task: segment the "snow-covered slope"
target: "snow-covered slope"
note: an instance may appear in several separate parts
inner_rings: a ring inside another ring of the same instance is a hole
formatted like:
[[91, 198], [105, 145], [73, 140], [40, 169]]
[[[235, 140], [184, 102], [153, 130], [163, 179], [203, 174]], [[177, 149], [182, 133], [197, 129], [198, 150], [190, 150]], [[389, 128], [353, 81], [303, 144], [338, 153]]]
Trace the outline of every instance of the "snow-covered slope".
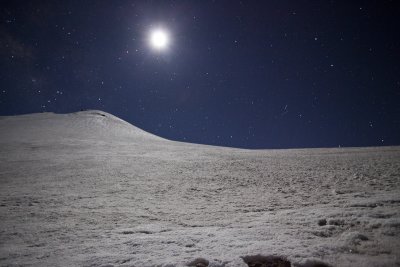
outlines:
[[70, 114], [35, 114], [0, 118], [0, 266], [28, 265], [37, 266], [212, 266], [263, 266], [256, 263], [274, 263], [282, 266], [400, 266], [400, 147], [281, 150], [247, 150], [206, 146], [169, 141], [147, 133], [103, 111], [87, 111]]
[[162, 140], [162, 139], [146, 132], [110, 114], [101, 111], [92, 110], [68, 114], [41, 113], [7, 117], [0, 117], [0, 132], [1, 142], [48, 142], [50, 141], [63, 143], [69, 139], [78, 140], [117, 141], [124, 141], [127, 137], [129, 141], [138, 142], [146, 140]]

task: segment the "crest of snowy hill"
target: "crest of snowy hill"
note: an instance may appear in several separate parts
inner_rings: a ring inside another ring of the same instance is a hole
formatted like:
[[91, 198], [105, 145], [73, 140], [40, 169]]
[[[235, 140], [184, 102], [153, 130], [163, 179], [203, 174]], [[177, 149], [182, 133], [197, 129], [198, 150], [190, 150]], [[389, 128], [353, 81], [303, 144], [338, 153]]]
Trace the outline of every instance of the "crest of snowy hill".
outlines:
[[86, 141], [89, 140], [96, 140], [100, 142], [109, 142], [128, 141], [132, 142], [155, 141], [162, 141], [165, 140], [142, 130], [117, 117], [103, 111], [91, 110], [67, 114], [40, 113], [17, 116], [10, 116], [0, 117], [0, 142], [28, 142], [32, 141], [53, 142], [66, 142], [70, 139]]

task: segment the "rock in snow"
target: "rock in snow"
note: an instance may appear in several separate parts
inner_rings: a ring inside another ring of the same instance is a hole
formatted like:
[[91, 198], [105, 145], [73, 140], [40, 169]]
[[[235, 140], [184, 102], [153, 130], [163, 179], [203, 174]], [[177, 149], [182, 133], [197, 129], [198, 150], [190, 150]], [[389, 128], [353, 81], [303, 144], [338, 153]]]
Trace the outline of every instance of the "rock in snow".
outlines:
[[63, 115], [48, 113], [0, 117], [0, 266], [171, 266], [394, 266], [400, 266], [400, 147], [258, 150], [234, 149], [169, 141], [145, 132], [116, 117], [101, 111], [87, 111]]

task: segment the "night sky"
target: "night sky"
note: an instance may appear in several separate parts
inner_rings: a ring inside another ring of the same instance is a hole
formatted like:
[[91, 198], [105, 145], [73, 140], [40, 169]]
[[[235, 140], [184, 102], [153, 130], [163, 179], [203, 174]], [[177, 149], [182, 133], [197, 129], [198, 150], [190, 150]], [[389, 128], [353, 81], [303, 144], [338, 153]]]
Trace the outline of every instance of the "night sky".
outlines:
[[[196, 143], [245, 148], [281, 148], [400, 145], [400, 7], [395, 1], [143, 1], [1, 1], [0, 42], [0, 116], [39, 112], [67, 113], [88, 109], [99, 109], [119, 117], [144, 130], [169, 139]], [[150, 31], [161, 27], [168, 32], [169, 44], [165, 49], [156, 50], [149, 43]]]

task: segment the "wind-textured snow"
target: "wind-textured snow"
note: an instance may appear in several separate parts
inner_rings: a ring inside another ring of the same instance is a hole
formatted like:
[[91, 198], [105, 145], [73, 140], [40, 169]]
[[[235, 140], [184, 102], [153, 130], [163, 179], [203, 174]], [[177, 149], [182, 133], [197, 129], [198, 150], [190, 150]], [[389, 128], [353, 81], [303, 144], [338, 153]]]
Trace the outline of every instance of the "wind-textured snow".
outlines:
[[0, 117], [0, 266], [189, 266], [400, 266], [400, 147], [267, 150], [248, 150], [207, 146], [169, 141], [147, 133], [103, 111], [86, 111], [64, 115], [48, 113]]

